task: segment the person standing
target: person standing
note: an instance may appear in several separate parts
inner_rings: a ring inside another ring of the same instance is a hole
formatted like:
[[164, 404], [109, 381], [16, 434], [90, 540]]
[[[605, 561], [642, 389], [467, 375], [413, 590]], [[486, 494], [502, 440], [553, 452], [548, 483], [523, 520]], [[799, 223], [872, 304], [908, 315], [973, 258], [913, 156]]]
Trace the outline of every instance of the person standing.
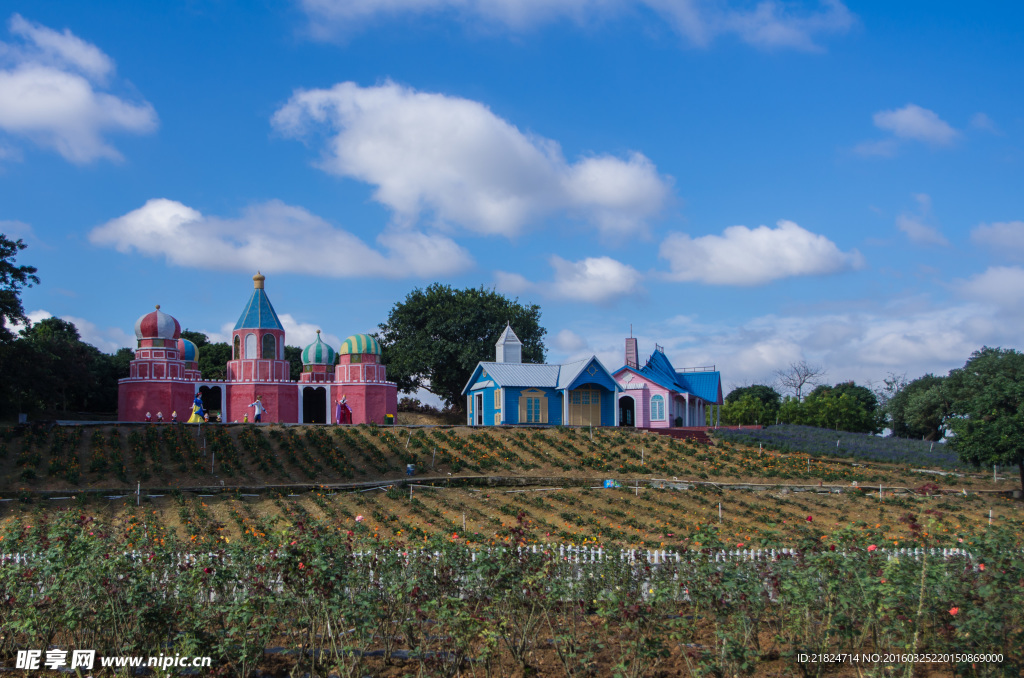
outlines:
[[262, 402], [262, 396], [258, 395], [255, 402], [248, 407], [254, 408], [254, 414], [253, 423], [261, 423], [263, 414], [267, 409]]
[[186, 423], [203, 423], [205, 413], [201, 396], [201, 392], [197, 392], [193, 401], [192, 412], [190, 417]]

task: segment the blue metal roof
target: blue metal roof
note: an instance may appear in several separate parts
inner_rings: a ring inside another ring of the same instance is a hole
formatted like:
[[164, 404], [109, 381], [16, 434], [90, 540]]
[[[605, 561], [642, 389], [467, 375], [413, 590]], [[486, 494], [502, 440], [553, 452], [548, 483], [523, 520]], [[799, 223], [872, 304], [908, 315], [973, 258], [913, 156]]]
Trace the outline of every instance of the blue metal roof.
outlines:
[[697, 396], [710, 403], [723, 404], [720, 371], [708, 371], [706, 372], [697, 372], [677, 373], [677, 380], [685, 391]]
[[235, 330], [244, 329], [271, 329], [284, 330], [280, 321], [263, 288], [253, 289], [253, 293], [234, 328]]
[[659, 350], [655, 350], [639, 373], [654, 382], [667, 389], [679, 392], [689, 393], [711, 403], [722, 404], [720, 372], [716, 371], [678, 373], [664, 353]]
[[612, 383], [619, 387], [611, 374], [594, 355], [589, 358], [560, 365], [553, 364], [479, 362], [463, 390], [464, 395], [473, 389], [481, 370], [486, 371], [487, 377], [503, 388], [520, 387], [551, 388], [561, 390], [570, 389], [572, 384], [591, 363], [596, 364]]

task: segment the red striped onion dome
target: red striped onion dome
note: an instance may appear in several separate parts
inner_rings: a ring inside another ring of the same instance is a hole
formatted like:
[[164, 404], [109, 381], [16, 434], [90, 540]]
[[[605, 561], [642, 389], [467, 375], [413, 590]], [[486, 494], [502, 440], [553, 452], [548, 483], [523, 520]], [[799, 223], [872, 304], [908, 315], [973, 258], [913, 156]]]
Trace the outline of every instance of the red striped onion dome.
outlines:
[[197, 362], [199, 350], [195, 343], [187, 339], [179, 338], [178, 341], [178, 349], [180, 359], [187, 362]]
[[317, 335], [316, 340], [305, 348], [302, 352], [301, 357], [304, 365], [311, 365], [315, 364], [324, 365], [333, 365], [335, 361], [336, 353], [330, 346], [322, 341], [320, 337], [320, 330], [317, 330]]
[[140, 317], [135, 324], [135, 332], [137, 339], [154, 339], [177, 340], [180, 336], [180, 325], [175, 318], [161, 311], [158, 304], [156, 310]]

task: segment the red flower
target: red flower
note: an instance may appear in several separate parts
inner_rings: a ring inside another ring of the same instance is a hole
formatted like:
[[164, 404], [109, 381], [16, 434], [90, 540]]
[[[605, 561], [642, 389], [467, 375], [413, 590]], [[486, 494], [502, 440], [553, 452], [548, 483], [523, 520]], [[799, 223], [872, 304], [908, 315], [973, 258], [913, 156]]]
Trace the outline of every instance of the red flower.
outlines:
[[830, 545], [830, 551], [835, 551], [835, 545], [833, 544], [834, 545]]
[[980, 571], [984, 571], [985, 570], [985, 566], [984, 563], [980, 563], [979, 566], [978, 565]]
[[873, 551], [877, 550], [877, 546], [878, 545], [872, 544], [867, 547], [868, 552], [873, 552]]
[[807, 516], [806, 520], [808, 521], [806, 522], [813, 522], [813, 517], [811, 516]]
[[304, 569], [305, 567], [303, 563], [301, 561], [298, 566], [300, 570], [301, 569]]
[[955, 616], [956, 616], [959, 611], [959, 607], [951, 607], [949, 610], [950, 615]]
[[737, 543], [737, 548], [745, 546], [744, 545], [744, 543]]
[[209, 574], [213, 571], [208, 567], [203, 569], [203, 572], [207, 574]]

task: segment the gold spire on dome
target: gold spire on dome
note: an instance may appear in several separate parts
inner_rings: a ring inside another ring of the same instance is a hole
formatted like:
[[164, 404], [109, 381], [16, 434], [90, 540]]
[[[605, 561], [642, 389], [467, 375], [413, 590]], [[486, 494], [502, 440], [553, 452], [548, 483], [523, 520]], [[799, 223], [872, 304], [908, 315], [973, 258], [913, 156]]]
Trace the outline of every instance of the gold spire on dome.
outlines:
[[263, 289], [264, 287], [265, 276], [263, 276], [258, 270], [257, 275], [253, 276], [254, 286], [255, 289]]
[[158, 303], [155, 307], [157, 311], [158, 310], [160, 309], [160, 305]]

